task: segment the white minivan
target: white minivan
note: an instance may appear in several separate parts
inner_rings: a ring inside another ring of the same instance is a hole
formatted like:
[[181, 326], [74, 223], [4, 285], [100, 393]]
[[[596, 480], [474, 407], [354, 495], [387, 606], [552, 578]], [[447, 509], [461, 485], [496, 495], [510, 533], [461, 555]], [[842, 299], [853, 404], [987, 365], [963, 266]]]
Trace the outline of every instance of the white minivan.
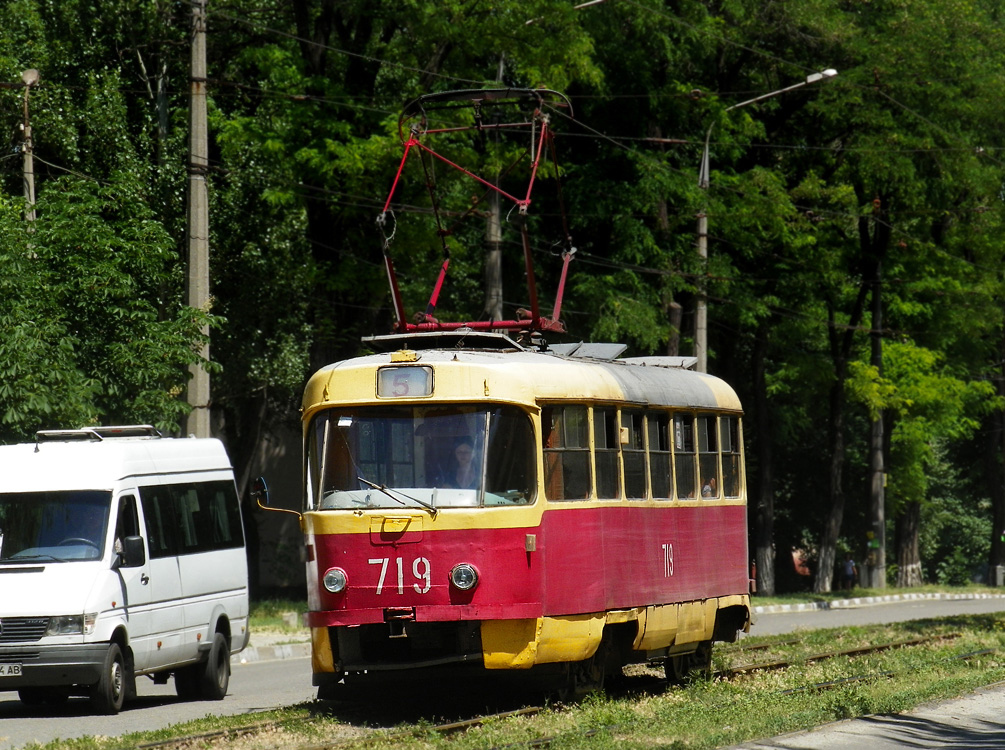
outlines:
[[39, 432], [35, 443], [0, 446], [0, 691], [16, 690], [26, 704], [65, 702], [71, 695], [89, 695], [95, 712], [116, 714], [135, 692], [137, 675], [145, 675], [162, 685], [173, 675], [179, 697], [222, 700], [229, 686], [230, 656], [247, 646], [249, 604], [247, 563], [241, 514], [231, 464], [222, 443], [216, 439], [166, 438], [151, 426], [142, 425]]

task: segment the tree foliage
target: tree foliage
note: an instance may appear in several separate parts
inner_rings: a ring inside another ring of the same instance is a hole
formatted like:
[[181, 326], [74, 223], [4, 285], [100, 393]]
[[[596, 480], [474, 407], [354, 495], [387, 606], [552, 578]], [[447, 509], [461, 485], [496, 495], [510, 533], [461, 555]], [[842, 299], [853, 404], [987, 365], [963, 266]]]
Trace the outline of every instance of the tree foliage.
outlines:
[[[182, 395], [202, 324], [212, 319], [213, 405], [237, 465], [247, 470], [264, 430], [295, 421], [302, 382], [316, 367], [357, 352], [361, 335], [388, 332], [393, 315], [381, 258], [389, 235], [407, 308], [422, 310], [443, 253], [429, 209], [429, 185], [450, 218], [451, 272], [436, 315], [449, 320], [481, 315], [485, 205], [469, 179], [442, 168], [408, 171], [395, 194], [389, 224], [376, 226], [403, 150], [397, 122], [404, 102], [429, 92], [488, 86], [543, 87], [568, 93], [574, 107], [547, 112], [558, 135], [558, 166], [544, 166], [531, 212], [534, 263], [546, 298], [558, 278], [563, 206], [576, 254], [562, 315], [574, 339], [622, 340], [634, 354], [691, 352], [695, 296], [708, 295], [710, 369], [734, 384], [747, 405], [749, 487], [759, 526], [758, 562], [787, 558], [789, 548], [813, 546], [821, 561], [819, 587], [827, 588], [836, 549], [862, 552], [868, 526], [869, 419], [886, 421], [889, 515], [915, 506], [932, 529], [950, 508], [978, 530], [988, 515], [1005, 524], [1005, 492], [993, 422], [1002, 417], [1003, 304], [1003, 166], [997, 144], [1005, 42], [998, 5], [958, 0], [772, 3], [637, 0], [578, 6], [561, 0], [400, 0], [211, 0], [208, 9], [212, 311], [184, 307], [190, 6], [167, 0], [14, 0], [0, 8], [1, 119], [12, 136], [3, 166], [0, 372], [0, 434], [20, 439], [39, 428], [106, 421], [148, 421], [176, 430], [187, 410]], [[504, 174], [523, 149], [518, 137], [443, 135], [443, 153], [482, 174]], [[25, 90], [16, 85], [28, 67], [41, 71], [41, 82], [27, 92], [36, 156], [37, 220], [23, 221], [21, 156]], [[504, 223], [504, 303], [510, 312], [527, 305], [517, 228]], [[930, 578], [986, 548], [932, 545], [922, 532], [920, 546]], [[938, 477], [976, 467], [991, 509]], [[708, 218], [710, 258], [702, 265], [695, 251], [697, 214]], [[696, 173], [707, 141], [711, 170], [708, 189], [699, 187]], [[831, 66], [838, 78], [792, 88], [808, 74]], [[994, 460], [964, 462], [981, 439]], [[883, 365], [875, 363], [871, 335], [882, 337]], [[562, 179], [562, 207], [552, 189]]]

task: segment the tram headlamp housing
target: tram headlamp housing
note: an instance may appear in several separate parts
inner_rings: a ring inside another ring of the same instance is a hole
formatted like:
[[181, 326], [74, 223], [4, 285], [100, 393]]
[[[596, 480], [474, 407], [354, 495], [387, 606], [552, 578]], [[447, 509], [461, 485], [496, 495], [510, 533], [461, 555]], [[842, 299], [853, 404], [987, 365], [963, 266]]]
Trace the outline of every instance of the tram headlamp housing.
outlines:
[[345, 572], [341, 569], [336, 567], [328, 569], [323, 576], [323, 585], [328, 591], [334, 594], [338, 594], [345, 590], [347, 583], [347, 577]]
[[452, 568], [450, 572], [450, 579], [452, 584], [458, 589], [462, 591], [468, 591], [472, 590], [477, 586], [479, 578], [477, 570], [473, 565], [466, 563], [460, 563]]

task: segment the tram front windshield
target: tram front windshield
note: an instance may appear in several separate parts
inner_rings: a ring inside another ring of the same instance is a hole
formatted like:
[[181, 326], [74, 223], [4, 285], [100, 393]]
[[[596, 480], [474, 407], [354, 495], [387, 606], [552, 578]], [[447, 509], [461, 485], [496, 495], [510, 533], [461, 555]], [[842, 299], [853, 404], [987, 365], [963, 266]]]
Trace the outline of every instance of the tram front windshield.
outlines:
[[535, 499], [533, 433], [529, 417], [516, 407], [481, 408], [458, 406], [418, 407], [380, 406], [332, 409], [319, 413], [312, 421], [308, 439], [308, 509], [423, 508], [434, 511], [442, 508], [530, 504]]

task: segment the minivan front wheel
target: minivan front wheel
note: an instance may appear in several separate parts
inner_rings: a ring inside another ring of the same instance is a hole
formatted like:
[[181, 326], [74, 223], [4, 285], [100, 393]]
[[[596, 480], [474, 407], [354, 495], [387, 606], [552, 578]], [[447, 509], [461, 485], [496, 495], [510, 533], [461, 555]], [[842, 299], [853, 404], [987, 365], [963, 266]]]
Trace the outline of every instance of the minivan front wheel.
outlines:
[[109, 645], [107, 650], [99, 679], [90, 689], [90, 699], [95, 712], [102, 714], [117, 714], [122, 708], [125, 696], [127, 680], [125, 669], [125, 660], [120, 646], [114, 642]]
[[216, 632], [214, 637], [202, 677], [201, 693], [203, 698], [207, 700], [222, 700], [226, 695], [229, 687], [230, 667], [230, 652], [226, 638], [222, 633]]

